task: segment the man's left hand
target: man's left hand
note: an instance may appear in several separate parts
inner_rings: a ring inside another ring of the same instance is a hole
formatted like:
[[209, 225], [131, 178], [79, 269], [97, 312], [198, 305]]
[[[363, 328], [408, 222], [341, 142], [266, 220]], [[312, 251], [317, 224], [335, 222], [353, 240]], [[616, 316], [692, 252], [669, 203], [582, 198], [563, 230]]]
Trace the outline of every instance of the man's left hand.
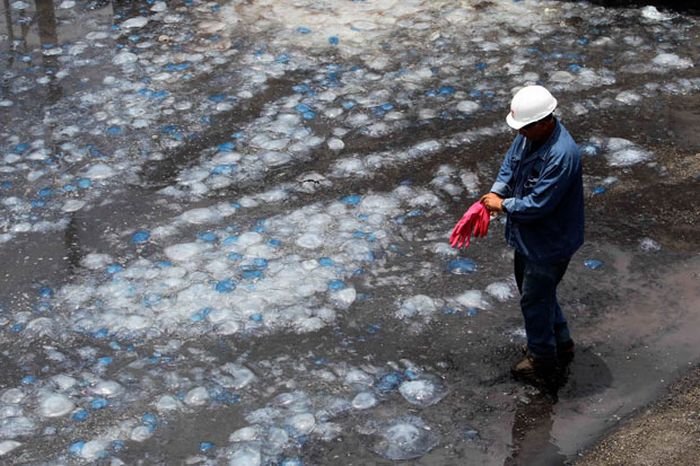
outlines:
[[481, 197], [480, 201], [486, 208], [489, 212], [502, 213], [503, 211], [503, 198], [494, 193], [489, 193]]

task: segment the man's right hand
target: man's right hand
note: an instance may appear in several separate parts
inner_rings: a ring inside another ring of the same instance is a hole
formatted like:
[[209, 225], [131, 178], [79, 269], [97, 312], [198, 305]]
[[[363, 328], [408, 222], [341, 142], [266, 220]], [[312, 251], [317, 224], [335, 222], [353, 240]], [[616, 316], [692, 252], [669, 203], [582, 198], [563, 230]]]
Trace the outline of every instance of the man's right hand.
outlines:
[[503, 211], [502, 203], [504, 198], [492, 192], [481, 196], [480, 201], [486, 208], [489, 212], [494, 213], [502, 213]]

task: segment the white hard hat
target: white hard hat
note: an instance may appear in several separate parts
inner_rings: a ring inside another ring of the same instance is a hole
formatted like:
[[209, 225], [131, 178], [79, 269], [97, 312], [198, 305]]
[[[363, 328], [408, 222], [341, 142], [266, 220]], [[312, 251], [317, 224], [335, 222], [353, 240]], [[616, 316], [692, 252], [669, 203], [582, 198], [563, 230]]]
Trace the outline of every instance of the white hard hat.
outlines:
[[547, 116], [553, 112], [557, 105], [557, 101], [546, 88], [538, 85], [525, 86], [517, 92], [511, 101], [510, 112], [506, 118], [508, 125], [514, 129], [519, 129], [526, 125], [537, 121]]

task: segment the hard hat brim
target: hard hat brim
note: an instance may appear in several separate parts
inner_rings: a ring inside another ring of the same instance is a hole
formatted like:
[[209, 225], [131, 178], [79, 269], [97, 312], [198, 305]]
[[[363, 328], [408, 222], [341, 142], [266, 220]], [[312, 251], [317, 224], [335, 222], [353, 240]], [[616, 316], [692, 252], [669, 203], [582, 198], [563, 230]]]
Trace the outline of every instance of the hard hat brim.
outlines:
[[514, 129], [517, 130], [529, 124], [540, 120], [546, 117], [550, 114], [553, 113], [556, 108], [558, 103], [556, 99], [552, 97], [550, 104], [547, 109], [543, 112], [539, 114], [528, 120], [523, 121], [519, 121], [512, 117], [512, 113], [509, 113], [506, 118], [506, 121], [509, 126]]
[[512, 114], [509, 113], [506, 118], [506, 121], [508, 125], [512, 128], [516, 130], [518, 130], [527, 124], [528, 123], [523, 123], [519, 122], [512, 117]]

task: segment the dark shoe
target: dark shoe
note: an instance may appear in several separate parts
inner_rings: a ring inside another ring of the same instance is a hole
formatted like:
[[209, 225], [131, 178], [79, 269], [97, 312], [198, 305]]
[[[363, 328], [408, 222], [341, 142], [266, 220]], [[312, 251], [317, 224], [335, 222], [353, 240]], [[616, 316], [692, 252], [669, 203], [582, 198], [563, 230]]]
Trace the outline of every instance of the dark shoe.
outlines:
[[[567, 365], [572, 362], [574, 358], [575, 350], [575, 346], [574, 341], [571, 339], [565, 342], [557, 344], [557, 358], [559, 363], [563, 365]], [[522, 355], [528, 354], [528, 348], [527, 344], [523, 344], [521, 348]]]
[[535, 379], [545, 379], [550, 377], [556, 372], [556, 361], [548, 359], [536, 358], [530, 354], [526, 354], [522, 360], [512, 366], [511, 371], [512, 375], [517, 379], [528, 381], [531, 381]]
[[569, 364], [573, 361], [575, 352], [575, 346], [574, 341], [571, 339], [565, 342], [557, 344], [557, 358], [560, 365], [565, 366]]

